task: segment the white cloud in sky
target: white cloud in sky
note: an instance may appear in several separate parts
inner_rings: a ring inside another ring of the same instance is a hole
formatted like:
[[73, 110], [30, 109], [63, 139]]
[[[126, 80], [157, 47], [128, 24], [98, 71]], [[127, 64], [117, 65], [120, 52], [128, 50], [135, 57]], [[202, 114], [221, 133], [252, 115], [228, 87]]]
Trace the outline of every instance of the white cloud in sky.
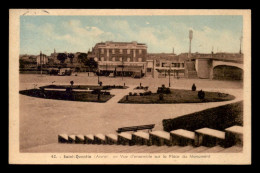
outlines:
[[221, 51], [238, 52], [239, 47], [239, 38], [236, 38], [235, 34], [228, 30], [218, 30], [206, 26], [201, 29], [195, 29], [185, 24], [178, 22], [172, 22], [170, 27], [160, 25], [152, 27], [148, 21], [146, 21], [145, 26], [140, 26], [136, 24], [130, 25], [128, 21], [124, 20], [108, 20], [104, 29], [97, 26], [91, 26], [85, 25], [79, 20], [71, 20], [64, 22], [59, 26], [63, 29], [61, 33], [55, 24], [47, 23], [40, 26], [30, 23], [26, 23], [25, 28], [33, 32], [36, 32], [44, 37], [46, 37], [51, 41], [62, 41], [66, 42], [66, 50], [60, 50], [63, 51], [73, 52], [82, 51], [86, 51], [97, 43], [103, 41], [127, 41], [125, 42], [135, 41], [148, 44], [148, 52], [154, 53], [158, 52], [172, 52], [172, 48], [174, 47], [175, 53], [187, 52], [189, 43], [188, 33], [191, 28], [193, 31], [192, 52], [202, 52], [207, 53], [211, 52], [213, 46]]

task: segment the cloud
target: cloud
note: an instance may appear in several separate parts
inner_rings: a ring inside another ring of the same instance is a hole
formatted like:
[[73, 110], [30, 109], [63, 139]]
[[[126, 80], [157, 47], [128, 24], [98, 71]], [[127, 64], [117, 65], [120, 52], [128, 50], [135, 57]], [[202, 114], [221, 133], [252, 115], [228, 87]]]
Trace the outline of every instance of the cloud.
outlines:
[[207, 53], [211, 52], [213, 45], [216, 51], [217, 50], [232, 52], [238, 52], [239, 48], [239, 38], [236, 38], [236, 34], [230, 30], [220, 29], [222, 30], [217, 30], [208, 26], [196, 27], [180, 22], [172, 22], [167, 25], [152, 25], [147, 21], [142, 25], [138, 25], [138, 23], [130, 23], [126, 20], [113, 20], [109, 19], [100, 24], [100, 20], [97, 25], [84, 24], [79, 20], [71, 20], [65, 21], [58, 25], [49, 23], [45, 23], [39, 26], [32, 23], [25, 23], [25, 29], [36, 34], [48, 39], [50, 45], [63, 43], [59, 46], [66, 45], [68, 50], [69, 51], [86, 51], [97, 43], [103, 41], [135, 41], [148, 44], [148, 52], [152, 53], [161, 52], [172, 52], [173, 46], [176, 53], [188, 52], [189, 44], [189, 30], [193, 29], [192, 52], [198, 52]]

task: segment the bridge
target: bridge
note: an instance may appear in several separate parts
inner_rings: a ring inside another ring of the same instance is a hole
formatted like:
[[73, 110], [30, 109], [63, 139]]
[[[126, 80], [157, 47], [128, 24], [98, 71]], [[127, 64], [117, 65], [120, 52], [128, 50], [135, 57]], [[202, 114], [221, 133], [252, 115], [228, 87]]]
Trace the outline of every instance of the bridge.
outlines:
[[243, 78], [243, 72], [244, 68], [243, 63], [243, 54], [235, 53], [215, 53], [217, 54], [211, 53], [213, 54], [194, 54], [191, 58], [194, 63], [194, 64], [197, 74], [198, 77], [204, 79], [223, 79], [238, 80], [242, 80]]

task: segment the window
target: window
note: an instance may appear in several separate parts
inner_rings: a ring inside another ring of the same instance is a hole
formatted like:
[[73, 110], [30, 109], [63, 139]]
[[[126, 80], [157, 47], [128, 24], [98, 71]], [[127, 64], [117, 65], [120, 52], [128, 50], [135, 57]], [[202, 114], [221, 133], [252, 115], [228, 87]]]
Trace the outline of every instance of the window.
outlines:
[[151, 72], [151, 68], [147, 68], [147, 72]]

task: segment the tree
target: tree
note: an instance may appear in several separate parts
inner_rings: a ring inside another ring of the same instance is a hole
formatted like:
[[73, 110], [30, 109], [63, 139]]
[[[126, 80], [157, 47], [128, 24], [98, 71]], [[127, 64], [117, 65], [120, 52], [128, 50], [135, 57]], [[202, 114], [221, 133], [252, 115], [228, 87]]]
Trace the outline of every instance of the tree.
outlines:
[[78, 56], [79, 63], [80, 61], [81, 63], [85, 64], [85, 63], [87, 60], [87, 54], [85, 53], [80, 53]]
[[57, 56], [57, 59], [63, 64], [67, 58], [67, 54], [63, 53], [59, 53]]
[[92, 58], [86, 60], [85, 65], [89, 67], [91, 70], [92, 72], [94, 68], [95, 69], [96, 69], [98, 65], [98, 63]]
[[68, 58], [70, 58], [70, 63], [73, 63], [74, 54], [70, 53], [69, 55], [68, 53]]

